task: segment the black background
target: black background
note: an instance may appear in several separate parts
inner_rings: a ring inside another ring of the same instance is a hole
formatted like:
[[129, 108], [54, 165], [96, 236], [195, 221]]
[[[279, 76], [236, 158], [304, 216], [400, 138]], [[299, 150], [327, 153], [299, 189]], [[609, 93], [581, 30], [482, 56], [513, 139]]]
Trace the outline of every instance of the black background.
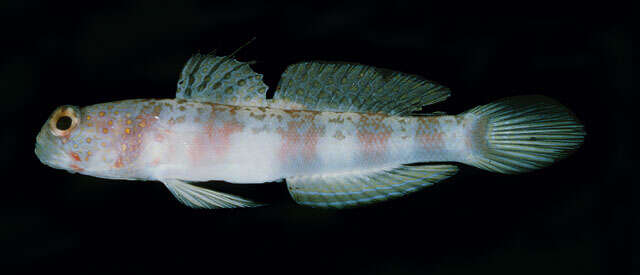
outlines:
[[[397, 1], [304, 4], [300, 3], [179, 1], [109, 1], [104, 4], [25, 1], [11, 1], [0, 4], [3, 57], [0, 69], [2, 96], [2, 198], [0, 202], [0, 263], [5, 271], [125, 272], [202, 271], [210, 274], [254, 272], [258, 273], [473, 274], [609, 274], [628, 270], [631, 227], [630, 181], [625, 178], [632, 170], [630, 116], [637, 104], [635, 93], [631, 93], [632, 49], [631, 6], [524, 3], [505, 5], [432, 4]], [[515, 176], [492, 174], [465, 165], [455, 178], [404, 198], [364, 208], [340, 211], [314, 209], [295, 205], [283, 184], [243, 185], [213, 184], [221, 190], [232, 191], [271, 203], [265, 208], [197, 211], [181, 206], [159, 182], [114, 181], [73, 174], [43, 166], [33, 154], [35, 136], [53, 109], [61, 104], [85, 105], [131, 98], [173, 98], [179, 70], [192, 53], [215, 50], [226, 55], [255, 36], [257, 40], [238, 54], [240, 60], [258, 60], [254, 68], [273, 90], [286, 65], [304, 60], [333, 60], [358, 62], [420, 75], [450, 87], [454, 95], [446, 102], [425, 110], [457, 113], [502, 97], [536, 93], [553, 97], [572, 109], [584, 123], [588, 135], [582, 148], [569, 158], [541, 171]]]

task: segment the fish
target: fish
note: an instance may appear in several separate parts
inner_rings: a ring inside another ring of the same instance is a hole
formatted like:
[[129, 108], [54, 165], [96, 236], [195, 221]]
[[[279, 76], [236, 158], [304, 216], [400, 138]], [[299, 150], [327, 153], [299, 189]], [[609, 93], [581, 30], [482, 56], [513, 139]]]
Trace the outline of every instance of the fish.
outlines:
[[518, 174], [544, 168], [576, 151], [581, 145], [586, 134], [583, 124], [572, 112], [555, 100], [542, 95], [513, 96], [482, 105], [456, 115], [419, 112], [423, 107], [444, 101], [452, 94], [447, 87], [419, 76], [356, 63], [317, 61], [305, 61], [288, 66], [282, 75], [272, 99], [266, 96], [269, 88], [251, 67], [253, 62], [236, 61], [235, 54], [220, 56], [213, 54], [194, 54], [180, 72], [175, 99], [134, 99], [103, 103], [82, 107], [67, 105], [56, 108], [43, 125], [36, 138], [35, 154], [44, 165], [70, 172], [108, 179], [162, 182], [180, 203], [193, 208], [211, 209], [261, 206], [265, 204], [203, 186], [202, 182], [219, 181], [236, 184], [275, 182], [284, 182], [295, 203], [312, 207], [341, 209], [368, 205], [404, 196], [454, 176], [462, 164], [501, 174]]

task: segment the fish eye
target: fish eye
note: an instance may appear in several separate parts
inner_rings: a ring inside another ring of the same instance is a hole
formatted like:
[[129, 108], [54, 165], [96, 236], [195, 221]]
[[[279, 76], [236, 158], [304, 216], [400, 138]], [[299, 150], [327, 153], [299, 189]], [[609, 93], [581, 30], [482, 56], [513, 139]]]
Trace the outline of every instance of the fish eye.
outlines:
[[67, 136], [79, 123], [79, 117], [75, 108], [71, 106], [62, 106], [54, 111], [51, 117], [49, 125], [50, 130], [53, 135], [58, 136]]
[[56, 123], [56, 128], [59, 130], [63, 131], [68, 129], [71, 127], [72, 119], [68, 116], [63, 116], [59, 118]]

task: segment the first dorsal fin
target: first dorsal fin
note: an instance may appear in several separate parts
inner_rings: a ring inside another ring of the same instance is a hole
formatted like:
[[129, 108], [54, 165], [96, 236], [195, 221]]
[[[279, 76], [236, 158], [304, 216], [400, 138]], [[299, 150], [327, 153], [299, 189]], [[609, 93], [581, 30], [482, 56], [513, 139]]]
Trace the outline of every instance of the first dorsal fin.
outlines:
[[233, 58], [236, 51], [228, 56], [216, 56], [214, 52], [206, 55], [196, 54], [189, 59], [183, 68], [177, 86], [177, 91], [176, 98], [223, 104], [249, 106], [266, 106], [266, 93], [268, 89], [267, 85], [262, 81], [262, 75], [253, 71], [250, 66], [251, 62], [241, 62]]
[[307, 109], [321, 111], [376, 113], [384, 113], [392, 115], [408, 115], [415, 111], [420, 110], [422, 106], [436, 103], [445, 100], [450, 94], [449, 89], [434, 82], [409, 74], [364, 65], [339, 62], [331, 62], [315, 61], [313, 62], [304, 62], [290, 65], [282, 75], [270, 107]]

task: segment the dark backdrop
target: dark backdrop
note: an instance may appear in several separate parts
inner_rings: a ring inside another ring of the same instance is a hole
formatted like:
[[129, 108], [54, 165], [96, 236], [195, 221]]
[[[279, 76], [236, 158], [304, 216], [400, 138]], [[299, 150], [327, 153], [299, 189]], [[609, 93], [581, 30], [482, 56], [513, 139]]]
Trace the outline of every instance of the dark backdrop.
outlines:
[[[509, 5], [419, 4], [401, 1], [304, 4], [230, 1], [219, 3], [204, 1], [111, 1], [107, 4], [12, 1], [0, 4], [3, 55], [0, 70], [2, 96], [2, 198], [0, 202], [0, 265], [15, 271], [119, 272], [203, 271], [209, 274], [247, 272], [265, 273], [496, 274], [609, 274], [628, 269], [630, 233], [630, 182], [625, 177], [633, 166], [630, 157], [630, 116], [637, 101], [631, 90], [631, 7], [543, 4], [538, 2]], [[191, 54], [215, 49], [225, 55], [255, 36], [257, 40], [237, 55], [242, 60], [256, 60], [255, 70], [262, 73], [272, 92], [286, 65], [303, 60], [353, 61], [420, 75], [449, 86], [454, 94], [448, 101], [426, 110], [454, 113], [507, 96], [537, 93], [553, 97], [572, 109], [585, 124], [588, 135], [582, 148], [569, 158], [541, 171], [515, 176], [492, 174], [465, 165], [457, 177], [407, 197], [369, 207], [342, 211], [320, 210], [295, 205], [283, 184], [235, 186], [217, 182], [214, 186], [271, 203], [265, 208], [195, 211], [180, 205], [160, 183], [116, 181], [71, 174], [42, 165], [33, 154], [35, 136], [53, 108], [62, 104], [84, 105], [130, 98], [173, 98], [178, 72]]]

